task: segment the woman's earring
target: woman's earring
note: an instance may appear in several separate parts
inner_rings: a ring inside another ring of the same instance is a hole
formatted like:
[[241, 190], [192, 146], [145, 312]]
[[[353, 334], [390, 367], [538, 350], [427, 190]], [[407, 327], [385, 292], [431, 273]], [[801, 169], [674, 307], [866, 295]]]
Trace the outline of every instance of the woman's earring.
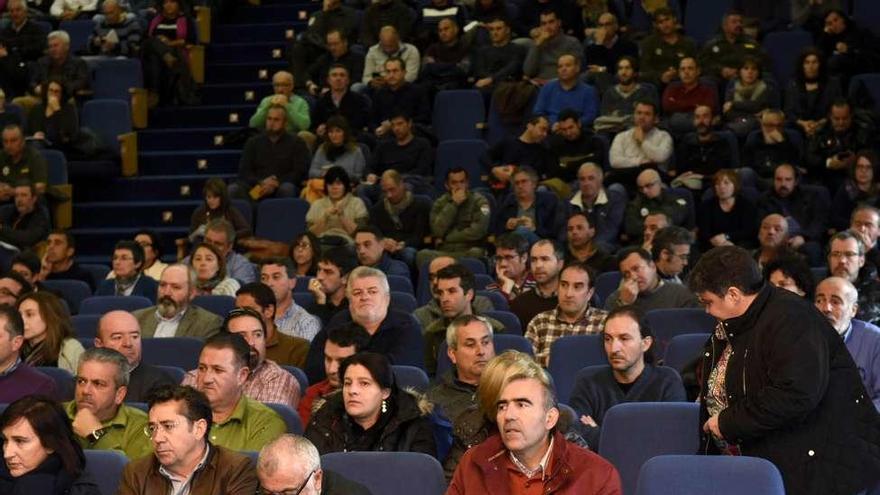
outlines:
[[386, 413], [387, 411], [387, 405], [386, 400], [383, 399], [381, 405], [381, 411], [382, 413]]

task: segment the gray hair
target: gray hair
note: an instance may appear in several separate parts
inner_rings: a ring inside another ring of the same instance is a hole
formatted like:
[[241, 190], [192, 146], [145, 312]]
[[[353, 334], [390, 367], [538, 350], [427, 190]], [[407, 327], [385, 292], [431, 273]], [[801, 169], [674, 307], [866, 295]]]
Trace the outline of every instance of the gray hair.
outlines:
[[454, 319], [448, 326], [446, 332], [446, 342], [449, 349], [457, 349], [458, 337], [457, 333], [459, 329], [474, 322], [478, 322], [484, 325], [490, 336], [494, 335], [493, 327], [485, 317], [474, 315], [460, 315]]
[[227, 242], [234, 246], [236, 238], [236, 232], [232, 224], [224, 218], [217, 218], [207, 223], [206, 231], [220, 232], [224, 232], [227, 238]]
[[[187, 280], [188, 278], [189, 289], [192, 290], [192, 288], [196, 287], [197, 281], [197, 274], [194, 269], [194, 268], [186, 264], [180, 263], [173, 263], [175, 264], [170, 264], [163, 269], [162, 274], [169, 269], [175, 267], [184, 269], [188, 275]], [[160, 277], [161, 280], [161, 274]]]
[[58, 39], [62, 41], [65, 45], [70, 46], [70, 38], [69, 34], [65, 31], [59, 30], [50, 32], [47, 36], [47, 40]]
[[264, 446], [260, 451], [256, 466], [258, 472], [271, 476], [281, 467], [291, 465], [304, 466], [306, 473], [321, 468], [319, 451], [306, 437], [290, 434], [284, 434]]
[[355, 280], [373, 277], [379, 279], [379, 284], [385, 295], [390, 295], [390, 287], [385, 273], [374, 268], [364, 266], [360, 266], [349, 272], [348, 281], [346, 288], [346, 295], [350, 297], [354, 279]]
[[26, 0], [9, 0], [7, 3], [7, 10], [14, 5], [16, 5], [27, 8]]
[[109, 348], [99, 347], [93, 347], [85, 351], [80, 357], [78, 368], [80, 368], [84, 363], [92, 361], [94, 362], [107, 363], [116, 365], [117, 369], [114, 379], [117, 389], [122, 386], [128, 386], [130, 378], [131, 367], [126, 357], [117, 351]]

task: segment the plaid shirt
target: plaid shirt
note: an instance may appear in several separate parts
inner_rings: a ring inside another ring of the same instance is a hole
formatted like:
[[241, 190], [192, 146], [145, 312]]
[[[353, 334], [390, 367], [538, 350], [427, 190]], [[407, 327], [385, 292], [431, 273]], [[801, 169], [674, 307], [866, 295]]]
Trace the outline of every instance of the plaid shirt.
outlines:
[[[300, 390], [299, 383], [293, 375], [271, 360], [267, 359], [251, 373], [244, 385], [243, 391], [244, 395], [256, 401], [263, 402], [285, 404], [296, 410], [300, 399]], [[190, 370], [186, 375], [182, 384], [196, 388], [197, 370]]]
[[537, 362], [546, 368], [549, 362], [551, 345], [557, 339], [564, 336], [575, 335], [597, 334], [601, 332], [608, 312], [594, 307], [588, 307], [582, 316], [574, 323], [570, 323], [561, 319], [558, 306], [554, 309], [542, 312], [535, 316], [528, 325], [525, 335], [533, 347]]

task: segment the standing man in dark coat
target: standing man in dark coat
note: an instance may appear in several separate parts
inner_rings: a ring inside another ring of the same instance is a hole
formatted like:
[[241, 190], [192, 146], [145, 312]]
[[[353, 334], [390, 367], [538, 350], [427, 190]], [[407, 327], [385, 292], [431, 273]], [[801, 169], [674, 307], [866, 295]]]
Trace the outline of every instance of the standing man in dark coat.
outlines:
[[707, 346], [701, 364], [701, 396], [702, 452], [755, 456], [771, 460], [781, 471], [787, 494], [856, 494], [875, 484], [880, 475], [880, 418], [865, 390], [858, 371], [843, 341], [828, 322], [805, 300], [784, 290], [764, 285], [757, 266], [746, 250], [733, 246], [713, 248], [701, 258], [690, 276], [689, 286], [719, 323]]

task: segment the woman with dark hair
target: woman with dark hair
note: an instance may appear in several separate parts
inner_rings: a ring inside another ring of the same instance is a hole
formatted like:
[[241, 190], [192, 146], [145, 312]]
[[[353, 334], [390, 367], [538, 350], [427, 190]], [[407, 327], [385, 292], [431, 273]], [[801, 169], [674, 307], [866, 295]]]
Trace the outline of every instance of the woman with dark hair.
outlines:
[[150, 103], [151, 107], [159, 103], [168, 104], [191, 104], [196, 102], [195, 89], [189, 67], [189, 55], [185, 46], [196, 42], [196, 27], [194, 22], [185, 12], [180, 0], [160, 0], [159, 11], [149, 24], [147, 31], [147, 37], [142, 47], [145, 86], [150, 90]]
[[793, 253], [780, 256], [763, 266], [763, 275], [765, 280], [775, 287], [782, 288], [799, 295], [809, 301], [813, 300], [816, 284], [813, 274], [808, 264], [802, 256]]
[[371, 352], [361, 352], [345, 359], [340, 365], [338, 372], [342, 383], [341, 391], [329, 397], [325, 405], [314, 413], [304, 435], [314, 443], [321, 455], [332, 452], [353, 451], [422, 452], [433, 456], [437, 453], [432, 426], [428, 416], [433, 408], [425, 397], [411, 390], [400, 390], [396, 384], [390, 363], [384, 355]]
[[829, 73], [840, 78], [842, 88], [847, 88], [851, 76], [861, 73], [873, 72], [876, 68], [876, 51], [870, 44], [874, 37], [860, 29], [852, 19], [847, 16], [843, 10], [837, 9], [831, 9], [824, 16], [824, 27], [816, 37], [816, 45], [824, 55], [823, 59], [827, 62]]
[[0, 493], [11, 495], [101, 495], [101, 491], [90, 473], [85, 469], [86, 459], [82, 449], [75, 439], [70, 422], [62, 407], [53, 400], [40, 396], [28, 396], [11, 403], [0, 417], [0, 429], [2, 433], [4, 462], [0, 466]]
[[365, 175], [366, 162], [361, 149], [352, 135], [347, 120], [342, 116], [333, 116], [328, 119], [325, 125], [326, 139], [319, 147], [313, 158], [309, 172], [309, 178], [321, 177], [330, 167], [337, 166], [344, 168], [352, 180], [359, 182]]
[[144, 249], [144, 274], [158, 281], [162, 272], [168, 265], [161, 261], [162, 250], [162, 240], [158, 233], [152, 230], [143, 229], [135, 234], [134, 239]]
[[880, 197], [880, 191], [878, 169], [878, 156], [874, 151], [865, 149], [858, 152], [848, 171], [848, 177], [837, 191], [833, 199], [831, 210], [832, 227], [839, 231], [846, 230], [850, 225], [850, 216], [857, 205], [864, 204], [876, 206]]
[[319, 240], [313, 233], [307, 231], [299, 234], [294, 238], [290, 247], [289, 256], [293, 262], [296, 269], [297, 276], [314, 276], [316, 273], [318, 260], [321, 254], [321, 248]]
[[812, 138], [827, 122], [827, 113], [831, 103], [841, 96], [841, 88], [837, 78], [829, 76], [828, 71], [821, 52], [814, 47], [808, 47], [800, 54], [795, 69], [795, 77], [790, 81], [785, 93], [785, 112], [787, 119], [805, 134], [808, 138]]
[[736, 134], [738, 138], [742, 140], [753, 130], [758, 129], [760, 112], [772, 106], [774, 101], [778, 100], [775, 89], [761, 79], [761, 69], [759, 60], [752, 56], [745, 56], [739, 69], [737, 77], [728, 85], [723, 106], [723, 117], [726, 127]]
[[22, 348], [22, 359], [31, 366], [59, 367], [75, 375], [80, 355], [84, 352], [84, 348], [74, 337], [74, 330], [69, 316], [60, 299], [50, 292], [40, 291], [26, 294], [19, 299], [16, 306], [23, 319], [25, 344]]
[[205, 243], [201, 243], [195, 247], [190, 258], [190, 266], [196, 273], [196, 291], [198, 295], [225, 295], [234, 297], [241, 284], [235, 279], [228, 276], [225, 257], [212, 245]]
[[367, 209], [363, 201], [358, 197], [353, 195], [351, 181], [346, 171], [342, 167], [334, 166], [327, 171], [324, 177], [324, 188], [325, 196], [315, 201], [307, 212], [306, 219], [310, 231], [323, 241], [322, 243], [331, 245], [350, 244], [354, 241], [352, 237], [357, 228], [366, 224], [369, 218]]
[[741, 194], [740, 178], [734, 169], [721, 169], [714, 175], [713, 182], [714, 195], [710, 195], [703, 200], [697, 214], [698, 237], [702, 251], [716, 246], [735, 245], [749, 246], [754, 242], [758, 230], [756, 205]]
[[27, 121], [27, 134], [40, 142], [44, 147], [56, 149], [66, 152], [76, 143], [80, 134], [79, 119], [75, 103], [71, 100], [65, 89], [63, 81], [56, 79], [51, 79], [43, 85], [46, 89], [40, 102], [31, 109]]
[[205, 234], [207, 224], [214, 219], [223, 218], [231, 223], [236, 232], [236, 240], [252, 236], [250, 221], [243, 216], [239, 210], [232, 206], [227, 186], [222, 179], [215, 177], [207, 180], [204, 186], [204, 202], [192, 213], [189, 238], [192, 243], [201, 242]]

